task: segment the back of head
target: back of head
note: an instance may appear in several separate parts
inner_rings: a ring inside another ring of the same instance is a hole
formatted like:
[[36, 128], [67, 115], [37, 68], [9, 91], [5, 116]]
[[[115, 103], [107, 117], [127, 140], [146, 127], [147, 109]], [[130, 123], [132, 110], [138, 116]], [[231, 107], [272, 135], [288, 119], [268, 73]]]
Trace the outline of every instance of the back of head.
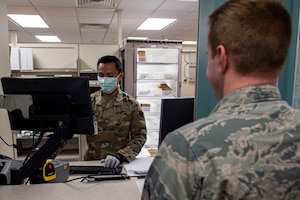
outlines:
[[98, 67], [100, 63], [115, 63], [116, 68], [119, 73], [123, 72], [122, 71], [122, 65], [120, 61], [117, 57], [109, 55], [105, 55], [107, 56], [104, 56], [98, 59], [97, 63], [97, 67]]
[[219, 45], [223, 45], [232, 59], [238, 73], [242, 75], [256, 75], [270, 77], [278, 77], [281, 72], [286, 59], [291, 37], [292, 28], [290, 15], [283, 5], [281, 4], [279, 0], [229, 0], [210, 15], [209, 20], [210, 30], [208, 40], [212, 50], [212, 55], [216, 55], [216, 47]]

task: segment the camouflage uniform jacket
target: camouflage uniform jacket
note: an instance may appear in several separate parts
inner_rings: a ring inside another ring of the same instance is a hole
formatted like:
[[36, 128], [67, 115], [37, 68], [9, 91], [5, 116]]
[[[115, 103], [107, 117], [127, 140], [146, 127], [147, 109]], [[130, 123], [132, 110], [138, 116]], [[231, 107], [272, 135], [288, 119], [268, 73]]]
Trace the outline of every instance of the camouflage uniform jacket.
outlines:
[[220, 200], [226, 199], [235, 200], [239, 199], [248, 200], [255, 200], [300, 199], [300, 112], [290, 107], [285, 101], [281, 100], [278, 88], [274, 85], [259, 85], [244, 88], [229, 94], [222, 99], [208, 117], [196, 121], [182, 127], [167, 135], [159, 150], [150, 168], [144, 184], [142, 199], [199, 199]]
[[104, 159], [108, 154], [112, 155], [118, 153], [122, 155], [125, 159], [125, 161], [129, 162], [135, 158], [143, 146], [146, 140], [146, 124], [143, 112], [139, 103], [131, 96], [119, 89], [118, 95], [109, 99], [105, 98], [100, 90], [92, 94], [91, 95], [91, 101], [94, 114], [94, 121], [97, 122], [98, 130], [98, 135], [87, 136], [88, 149], [85, 154], [84, 159], [87, 160], [91, 160]]

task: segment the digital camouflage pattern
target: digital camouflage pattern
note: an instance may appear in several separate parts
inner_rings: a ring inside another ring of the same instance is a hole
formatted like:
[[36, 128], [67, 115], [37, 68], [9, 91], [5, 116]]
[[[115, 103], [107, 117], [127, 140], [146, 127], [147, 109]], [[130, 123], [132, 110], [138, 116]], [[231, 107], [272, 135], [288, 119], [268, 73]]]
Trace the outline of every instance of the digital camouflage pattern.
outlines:
[[255, 200], [264, 199], [269, 200], [300, 199], [300, 111], [294, 109], [281, 99], [278, 88], [274, 85], [258, 85], [244, 88], [227, 95], [218, 104], [209, 116], [184, 126], [167, 135], [159, 150], [158, 154], [150, 167], [143, 190], [142, 199], [151, 199], [155, 200], [162, 199], [200, 199], [219, 200], [223, 199], [234, 200], [240, 199], [247, 200]]
[[125, 161], [129, 162], [135, 158], [138, 154], [146, 141], [146, 124], [143, 112], [139, 103], [131, 96], [119, 89], [119, 92], [117, 96], [107, 98], [102, 95], [101, 90], [91, 94], [92, 109], [94, 114], [94, 120], [97, 121], [98, 129], [98, 135], [87, 136], [88, 149], [85, 154], [84, 159], [87, 160], [94, 160], [103, 159], [108, 155], [113, 155], [118, 153], [125, 157]]

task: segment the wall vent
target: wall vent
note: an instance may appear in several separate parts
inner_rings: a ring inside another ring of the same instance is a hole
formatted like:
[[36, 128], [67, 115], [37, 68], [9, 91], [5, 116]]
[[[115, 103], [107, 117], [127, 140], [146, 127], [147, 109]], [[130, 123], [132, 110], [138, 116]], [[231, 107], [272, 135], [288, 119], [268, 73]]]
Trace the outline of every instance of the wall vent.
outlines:
[[97, 24], [85, 23], [81, 23], [80, 25], [80, 29], [107, 29], [109, 26], [109, 24]]

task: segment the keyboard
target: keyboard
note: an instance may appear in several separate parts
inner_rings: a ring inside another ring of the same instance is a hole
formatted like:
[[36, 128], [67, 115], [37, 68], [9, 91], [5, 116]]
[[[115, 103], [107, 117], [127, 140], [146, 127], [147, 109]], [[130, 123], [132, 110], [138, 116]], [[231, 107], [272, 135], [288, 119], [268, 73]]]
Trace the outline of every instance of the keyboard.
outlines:
[[116, 168], [109, 168], [102, 166], [69, 166], [70, 168], [70, 174], [91, 174], [108, 175], [116, 175], [121, 174], [122, 168], [122, 166], [120, 166]]

